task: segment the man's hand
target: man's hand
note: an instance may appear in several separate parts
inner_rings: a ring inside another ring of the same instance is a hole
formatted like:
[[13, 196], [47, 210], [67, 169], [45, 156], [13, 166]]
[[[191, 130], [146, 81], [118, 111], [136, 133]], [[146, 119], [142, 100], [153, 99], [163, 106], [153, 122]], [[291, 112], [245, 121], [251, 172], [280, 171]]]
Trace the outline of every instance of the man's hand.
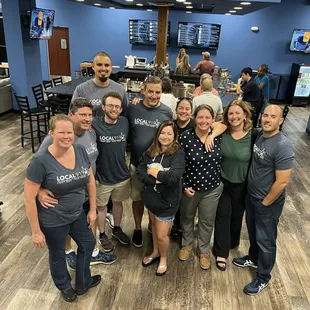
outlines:
[[131, 100], [131, 104], [134, 104], [135, 105], [139, 103], [142, 99], [137, 97], [135, 98], [133, 98], [132, 102]]
[[43, 207], [47, 209], [49, 208], [53, 208], [58, 204], [58, 200], [54, 198], [53, 199], [54, 195], [50, 190], [47, 189], [41, 188], [40, 187], [37, 197], [42, 206]]
[[195, 194], [195, 189], [194, 191], [191, 187], [187, 187], [189, 188], [186, 188], [184, 192], [187, 197], [192, 198]]
[[45, 241], [45, 237], [41, 230], [35, 233], [32, 233], [32, 241], [36, 247], [40, 248], [44, 248], [46, 242]]
[[87, 221], [89, 225], [88, 228], [91, 229], [91, 227], [95, 224], [97, 216], [96, 213], [95, 209], [94, 211], [89, 211], [87, 215]]

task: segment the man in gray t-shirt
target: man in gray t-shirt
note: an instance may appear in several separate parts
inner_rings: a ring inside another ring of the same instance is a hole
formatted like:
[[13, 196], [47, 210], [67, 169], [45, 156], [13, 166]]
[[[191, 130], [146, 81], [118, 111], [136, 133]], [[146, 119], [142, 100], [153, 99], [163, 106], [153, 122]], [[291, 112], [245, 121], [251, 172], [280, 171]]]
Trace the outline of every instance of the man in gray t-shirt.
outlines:
[[102, 100], [103, 96], [109, 92], [115, 92], [119, 93], [122, 99], [122, 115], [124, 115], [126, 111], [128, 103], [128, 97], [126, 92], [123, 86], [109, 79], [110, 75], [112, 71], [112, 65], [110, 56], [104, 52], [99, 52], [94, 56], [93, 61], [93, 69], [95, 74], [93, 79], [87, 81], [77, 86], [75, 90], [73, 95], [72, 100], [78, 97], [82, 97], [90, 100], [94, 107], [93, 112], [93, 116], [99, 117], [103, 116], [102, 104]]
[[142, 103], [135, 104], [130, 104], [127, 109], [126, 116], [129, 122], [130, 128], [131, 156], [131, 196], [134, 216], [136, 227], [133, 236], [133, 244], [137, 247], [141, 247], [143, 243], [142, 236], [141, 225], [144, 208], [144, 205], [140, 195], [143, 185], [136, 175], [136, 168], [142, 155], [150, 146], [155, 136], [158, 127], [164, 120], [172, 120], [173, 115], [170, 108], [160, 103], [160, 99], [162, 92], [162, 83], [160, 78], [151, 76], [144, 83], [144, 99]]
[[258, 268], [255, 280], [244, 287], [244, 292], [250, 295], [256, 295], [267, 286], [271, 276], [270, 274], [275, 263], [276, 253], [276, 243], [278, 222], [285, 202], [285, 189], [289, 181], [293, 163], [294, 153], [292, 145], [290, 141], [284, 133], [278, 130], [283, 121], [282, 109], [276, 105], [269, 105], [264, 111], [262, 118], [262, 130], [254, 144], [252, 161], [249, 172], [248, 181], [248, 194], [246, 198], [246, 220], [250, 242], [249, 254], [240, 258], [234, 258], [233, 263], [238, 266], [243, 267], [248, 266]]

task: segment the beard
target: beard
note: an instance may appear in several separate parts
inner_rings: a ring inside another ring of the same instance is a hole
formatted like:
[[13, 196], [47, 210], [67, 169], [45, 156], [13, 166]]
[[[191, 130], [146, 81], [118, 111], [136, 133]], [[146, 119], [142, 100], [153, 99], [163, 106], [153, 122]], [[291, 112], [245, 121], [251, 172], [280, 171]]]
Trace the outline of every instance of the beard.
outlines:
[[101, 82], [106, 82], [108, 79], [108, 77], [106, 76], [100, 76], [99, 79]]

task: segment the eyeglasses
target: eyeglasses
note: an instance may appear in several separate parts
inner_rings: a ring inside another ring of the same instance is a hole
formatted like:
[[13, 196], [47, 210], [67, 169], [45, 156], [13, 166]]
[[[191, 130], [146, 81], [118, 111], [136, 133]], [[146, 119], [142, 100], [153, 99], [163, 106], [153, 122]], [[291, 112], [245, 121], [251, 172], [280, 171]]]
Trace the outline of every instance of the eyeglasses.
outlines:
[[178, 102], [179, 103], [184, 100], [188, 101], [188, 102], [192, 103], [192, 98], [188, 97], [179, 97]]
[[119, 110], [121, 109], [121, 106], [109, 104], [107, 105], [106, 106], [106, 107], [112, 110], [112, 109]]

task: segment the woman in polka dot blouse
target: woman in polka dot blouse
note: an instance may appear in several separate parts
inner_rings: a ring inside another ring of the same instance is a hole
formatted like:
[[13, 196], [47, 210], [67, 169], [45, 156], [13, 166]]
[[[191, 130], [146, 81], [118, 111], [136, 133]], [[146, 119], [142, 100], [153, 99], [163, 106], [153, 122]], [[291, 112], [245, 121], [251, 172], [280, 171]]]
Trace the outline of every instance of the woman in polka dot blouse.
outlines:
[[211, 126], [214, 118], [214, 113], [211, 107], [207, 105], [201, 105], [194, 111], [195, 127], [181, 134], [180, 139], [180, 143], [186, 155], [186, 161], [185, 172], [183, 176], [183, 192], [180, 205], [182, 236], [182, 247], [179, 254], [180, 261], [186, 261], [190, 255], [194, 238], [194, 219], [198, 207], [198, 245], [200, 264], [202, 269], [210, 269], [210, 241], [212, 233], [219, 199], [223, 189], [223, 185], [220, 178], [221, 156], [220, 141], [220, 137], [214, 138], [214, 148], [210, 151], [206, 151], [205, 142], [209, 135], [213, 135]]

